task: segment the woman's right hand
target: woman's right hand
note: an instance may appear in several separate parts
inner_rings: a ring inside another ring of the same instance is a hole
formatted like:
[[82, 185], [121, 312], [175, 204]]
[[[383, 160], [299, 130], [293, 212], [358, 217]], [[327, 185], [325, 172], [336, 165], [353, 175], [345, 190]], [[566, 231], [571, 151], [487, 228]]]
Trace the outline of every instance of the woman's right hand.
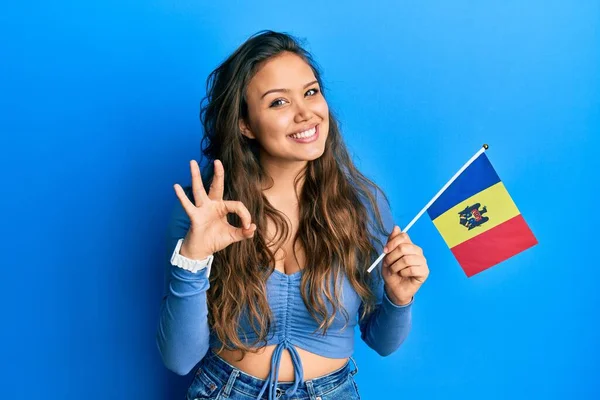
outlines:
[[[224, 179], [224, 169], [222, 163], [218, 160], [214, 160], [214, 176], [208, 195], [203, 185], [198, 164], [195, 160], [191, 160], [190, 165], [192, 180], [192, 187], [195, 204], [189, 200], [182, 187], [178, 184], [174, 185], [175, 192], [190, 220], [191, 224], [180, 250], [180, 254], [185, 257], [196, 260], [204, 259], [213, 254], [236, 242], [253, 237], [257, 226], [251, 222], [251, 216], [244, 204], [239, 201], [223, 201]], [[227, 213], [235, 213], [239, 216], [243, 227], [237, 228], [227, 222]]]

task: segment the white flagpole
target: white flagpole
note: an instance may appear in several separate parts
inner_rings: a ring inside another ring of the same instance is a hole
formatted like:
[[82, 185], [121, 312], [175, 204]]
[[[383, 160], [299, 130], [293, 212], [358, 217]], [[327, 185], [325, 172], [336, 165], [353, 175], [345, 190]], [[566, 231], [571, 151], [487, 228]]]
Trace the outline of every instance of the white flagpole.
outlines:
[[[490, 147], [485, 143], [480, 150], [468, 161], [455, 174], [438, 192], [413, 219], [401, 232], [407, 232], [409, 229], [422, 215], [439, 197], [458, 177], [468, 166], [472, 163], [484, 152]], [[369, 268], [368, 270], [369, 274], [379, 263], [385, 257], [386, 253], [382, 253]]]

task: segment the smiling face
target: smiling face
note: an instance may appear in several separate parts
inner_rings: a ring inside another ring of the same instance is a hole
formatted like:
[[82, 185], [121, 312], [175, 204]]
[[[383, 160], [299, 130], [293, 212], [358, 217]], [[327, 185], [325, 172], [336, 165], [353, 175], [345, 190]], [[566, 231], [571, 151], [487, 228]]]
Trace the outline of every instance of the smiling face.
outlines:
[[329, 109], [312, 69], [302, 58], [293, 53], [285, 52], [265, 62], [247, 85], [246, 98], [248, 106], [248, 121], [240, 121], [240, 128], [245, 136], [257, 140], [260, 145], [260, 153], [261, 164], [270, 163], [302, 163], [319, 158], [323, 154], [329, 129]]

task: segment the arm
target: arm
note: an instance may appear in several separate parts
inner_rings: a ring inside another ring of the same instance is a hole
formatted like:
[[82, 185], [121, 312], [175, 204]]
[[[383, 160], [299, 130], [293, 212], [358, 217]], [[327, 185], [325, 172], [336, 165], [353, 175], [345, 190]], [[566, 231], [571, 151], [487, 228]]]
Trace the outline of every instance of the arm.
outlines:
[[[190, 219], [178, 201], [174, 208], [168, 225], [165, 267], [165, 283], [164, 296], [161, 304], [159, 320], [156, 336], [156, 342], [163, 361], [167, 368], [180, 375], [187, 375], [192, 369], [205, 355], [209, 348], [209, 329], [207, 317], [208, 313], [206, 295], [209, 285], [206, 268], [196, 274], [170, 264], [170, 257], [179, 239], [185, 237], [190, 225]], [[192, 194], [188, 194], [188, 198], [192, 198]]]
[[[411, 311], [413, 300], [405, 305], [397, 305], [391, 301], [384, 289], [384, 281], [381, 275], [382, 262], [372, 271], [372, 284], [371, 288], [376, 298], [376, 307], [375, 311], [359, 323], [362, 340], [371, 348], [382, 356], [390, 355], [399, 348], [409, 334], [411, 327]], [[389, 205], [383, 196], [377, 191], [376, 198], [386, 232], [391, 232], [394, 226], [394, 222]], [[382, 253], [383, 245], [374, 243], [377, 252], [376, 256]], [[378, 235], [384, 246], [388, 238], [384, 236]], [[359, 316], [362, 314], [363, 304], [359, 308]]]

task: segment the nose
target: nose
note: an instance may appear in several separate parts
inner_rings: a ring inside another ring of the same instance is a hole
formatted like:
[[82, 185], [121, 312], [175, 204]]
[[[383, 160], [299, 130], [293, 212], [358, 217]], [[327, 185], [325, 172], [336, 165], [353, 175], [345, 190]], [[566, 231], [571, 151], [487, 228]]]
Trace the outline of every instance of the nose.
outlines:
[[298, 123], [303, 122], [309, 120], [313, 117], [314, 114], [310, 108], [306, 101], [303, 100], [299, 102], [296, 102], [296, 107], [295, 122]]

